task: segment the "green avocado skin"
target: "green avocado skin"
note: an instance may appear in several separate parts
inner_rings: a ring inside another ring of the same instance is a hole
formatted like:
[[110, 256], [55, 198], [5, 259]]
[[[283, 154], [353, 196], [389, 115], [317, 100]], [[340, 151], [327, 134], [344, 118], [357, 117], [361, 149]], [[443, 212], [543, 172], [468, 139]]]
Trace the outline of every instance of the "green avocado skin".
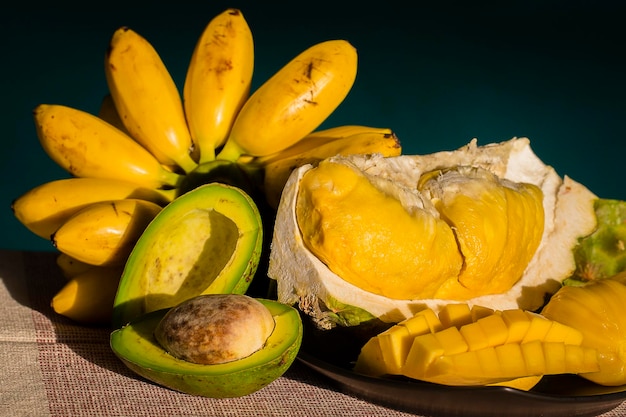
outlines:
[[303, 326], [299, 313], [292, 307], [272, 300], [258, 299], [271, 311], [277, 325], [264, 348], [243, 359], [218, 365], [200, 365], [180, 360], [170, 355], [158, 344], [152, 333], [168, 309], [159, 310], [147, 314], [112, 332], [110, 339], [110, 344], [113, 351], [129, 369], [146, 379], [173, 390], [192, 395], [216, 398], [229, 398], [246, 396], [263, 388], [284, 374], [296, 358], [301, 345], [303, 334]]

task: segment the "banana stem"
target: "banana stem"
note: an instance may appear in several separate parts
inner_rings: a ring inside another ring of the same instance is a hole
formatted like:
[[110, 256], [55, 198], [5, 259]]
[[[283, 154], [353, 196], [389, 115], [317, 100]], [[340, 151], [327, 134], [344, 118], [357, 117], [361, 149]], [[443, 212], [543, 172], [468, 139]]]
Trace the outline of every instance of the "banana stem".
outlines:
[[202, 165], [202, 164], [210, 162], [216, 159], [215, 156], [215, 149], [209, 146], [200, 150], [200, 159], [198, 165]]
[[232, 140], [230, 139], [226, 141], [224, 146], [221, 150], [217, 155], [215, 159], [220, 160], [226, 160], [230, 161], [235, 162], [240, 158], [243, 153], [242, 149]]

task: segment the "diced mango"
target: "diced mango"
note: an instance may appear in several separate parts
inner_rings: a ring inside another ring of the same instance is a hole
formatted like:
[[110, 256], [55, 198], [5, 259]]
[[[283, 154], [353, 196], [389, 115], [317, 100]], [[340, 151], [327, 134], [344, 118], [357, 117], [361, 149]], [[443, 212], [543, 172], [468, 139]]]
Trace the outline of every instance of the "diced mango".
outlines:
[[563, 343], [551, 342], [548, 343], [544, 342], [543, 344], [544, 356], [546, 365], [545, 374], [556, 374], [567, 373], [567, 369], [565, 361], [565, 346]]
[[578, 372], [580, 374], [586, 374], [601, 371], [600, 358], [600, 354], [596, 348], [584, 346], [580, 346], [580, 348], [583, 352], [583, 368], [586, 370]]
[[403, 375], [412, 378], [424, 380], [426, 374], [431, 363], [438, 357], [443, 355], [445, 351], [443, 346], [433, 333], [416, 336], [413, 343], [406, 360], [403, 369]]
[[468, 350], [468, 345], [458, 329], [455, 327], [449, 327], [445, 329], [438, 332], [434, 333], [434, 337], [438, 340], [441, 346], [443, 347], [445, 355], [452, 355], [464, 352]]
[[517, 343], [523, 340], [527, 332], [530, 325], [530, 318], [524, 310], [518, 309], [511, 309], [501, 311], [501, 316], [508, 329], [508, 335], [506, 343]]
[[446, 356], [441, 356], [435, 359], [429, 368], [426, 377], [427, 381], [448, 385], [481, 385], [485, 378], [482, 373], [482, 369], [474, 351], [468, 351], [456, 355]]
[[431, 309], [423, 310], [373, 338], [362, 348], [355, 367], [355, 371], [372, 375], [397, 374], [421, 380], [450, 385], [500, 385], [530, 390], [545, 374], [578, 373], [590, 373], [599, 371], [599, 359], [596, 349], [581, 347], [582, 339], [580, 331], [535, 313], [515, 309], [500, 311], [458, 303], [444, 306], [437, 316]]
[[487, 337], [488, 341], [487, 340], [488, 345], [495, 346], [505, 343], [508, 337], [509, 332], [507, 327], [505, 323], [500, 314], [492, 314], [492, 315], [484, 317], [480, 319], [476, 322], [481, 326]]
[[368, 341], [361, 349], [354, 368], [355, 372], [361, 373], [366, 375], [375, 376], [380, 376], [386, 374], [387, 372], [386, 366], [383, 357], [378, 337], [371, 337]]
[[461, 326], [472, 322], [472, 316], [470, 308], [467, 303], [451, 303], [442, 307], [438, 314], [440, 322], [441, 322], [444, 328], [453, 327], [461, 327]]
[[419, 335], [433, 332], [433, 327], [437, 330], [441, 329], [441, 325], [435, 313], [431, 309], [427, 309], [433, 315], [430, 317], [427, 316], [431, 315], [427, 313], [417, 314], [405, 320], [401, 321], [398, 325], [405, 327], [411, 335], [415, 336]]
[[506, 344], [494, 347], [502, 372], [500, 376], [504, 379], [511, 379], [523, 376], [528, 376], [520, 344], [516, 343], [512, 343], [510, 344]]
[[531, 342], [525, 343], [521, 345], [522, 354], [525, 364], [528, 375], [541, 375], [545, 374], [546, 365], [541, 341], [536, 340]]
[[497, 360], [497, 356], [494, 347], [488, 347], [483, 349], [476, 351], [476, 356], [479, 362], [484, 376], [491, 378], [502, 373], [500, 362]]
[[553, 322], [538, 314], [530, 312], [526, 312], [530, 319], [530, 324], [526, 333], [521, 343], [525, 343], [536, 340], [544, 340], [545, 336], [548, 332]]
[[552, 321], [551, 327], [546, 334], [544, 338], [544, 342], [562, 342], [568, 344], [575, 345], [579, 345], [583, 342], [583, 337], [582, 332], [572, 327], [568, 326], [556, 321]]
[[382, 333], [378, 335], [379, 342], [382, 353], [383, 359], [386, 365], [387, 373], [396, 375], [401, 373], [401, 369], [407, 356], [414, 338], [409, 332], [407, 328], [399, 325], [395, 325]]
[[474, 322], [481, 318], [488, 316], [492, 314], [496, 313], [493, 309], [483, 306], [477, 305], [473, 305], [471, 308], [471, 312], [472, 322]]
[[479, 323], [475, 322], [475, 323], [466, 324], [459, 329], [459, 331], [468, 345], [468, 350], [471, 351], [482, 349], [489, 346], [488, 343], [488, 337], [482, 327]]

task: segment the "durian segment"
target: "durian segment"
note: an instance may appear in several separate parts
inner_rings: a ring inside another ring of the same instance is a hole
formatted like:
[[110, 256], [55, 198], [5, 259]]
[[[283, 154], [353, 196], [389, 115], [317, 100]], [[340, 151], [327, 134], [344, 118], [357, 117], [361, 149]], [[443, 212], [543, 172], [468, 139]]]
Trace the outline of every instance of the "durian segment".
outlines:
[[[529, 140], [525, 138], [514, 138], [508, 141], [481, 146], [474, 140], [458, 150], [441, 152], [427, 155], [416, 155], [385, 158], [375, 155], [330, 158], [335, 162], [356, 166], [380, 189], [386, 190], [387, 195], [395, 195], [402, 201], [416, 201], [415, 189], [422, 173], [463, 165], [483, 168], [506, 180], [533, 184], [540, 188], [543, 194], [544, 225], [541, 243], [519, 281], [506, 293], [480, 296], [466, 300], [470, 305], [480, 305], [496, 310], [516, 309], [535, 310], [543, 304], [545, 294], [555, 292], [563, 280], [576, 269], [572, 251], [579, 237], [589, 235], [597, 225], [592, 203], [598, 198], [585, 187], [565, 175], [562, 179], [553, 168], [543, 163], [532, 151]], [[417, 299], [395, 299], [368, 292], [346, 281], [334, 273], [304, 245], [296, 220], [296, 203], [301, 179], [313, 166], [306, 165], [295, 170], [285, 186], [278, 209], [271, 247], [268, 275], [277, 281], [277, 299], [286, 304], [297, 304], [304, 313], [310, 316], [320, 329], [329, 329], [336, 326], [337, 312], [331, 311], [325, 306], [332, 300], [337, 300], [343, 304], [360, 308], [383, 321], [396, 323], [410, 317], [427, 307], [439, 311], [440, 307], [455, 301], [435, 298]]]
[[418, 189], [432, 200], [441, 215], [454, 231], [464, 262], [463, 268], [457, 276], [450, 279], [437, 290], [435, 298], [463, 300], [486, 294], [506, 292], [521, 276], [541, 241], [544, 223], [543, 198], [541, 189], [533, 184], [512, 182], [498, 177], [486, 169], [470, 166], [460, 166], [445, 170], [439, 170], [425, 175], [418, 185]]
[[[428, 200], [417, 198], [409, 203], [387, 194], [387, 189], [379, 190], [356, 166], [324, 160], [315, 169], [308, 172], [302, 177], [296, 205], [296, 219], [305, 245], [335, 274], [350, 283], [366, 291], [393, 299], [432, 297], [443, 283], [459, 275], [463, 261], [452, 229], [429, 204]], [[422, 197], [417, 193], [410, 196]]]

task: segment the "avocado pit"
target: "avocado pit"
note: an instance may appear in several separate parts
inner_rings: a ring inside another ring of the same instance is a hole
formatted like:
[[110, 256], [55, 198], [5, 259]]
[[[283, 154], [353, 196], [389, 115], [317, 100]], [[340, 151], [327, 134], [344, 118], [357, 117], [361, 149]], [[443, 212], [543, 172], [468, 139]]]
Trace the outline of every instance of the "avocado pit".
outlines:
[[272, 314], [262, 303], [249, 296], [238, 294], [206, 294], [187, 300], [169, 310], [156, 327], [154, 335], [159, 344], [170, 354], [179, 359], [194, 363], [208, 365], [225, 363], [244, 358], [263, 348], [267, 340], [274, 330], [275, 324]]

